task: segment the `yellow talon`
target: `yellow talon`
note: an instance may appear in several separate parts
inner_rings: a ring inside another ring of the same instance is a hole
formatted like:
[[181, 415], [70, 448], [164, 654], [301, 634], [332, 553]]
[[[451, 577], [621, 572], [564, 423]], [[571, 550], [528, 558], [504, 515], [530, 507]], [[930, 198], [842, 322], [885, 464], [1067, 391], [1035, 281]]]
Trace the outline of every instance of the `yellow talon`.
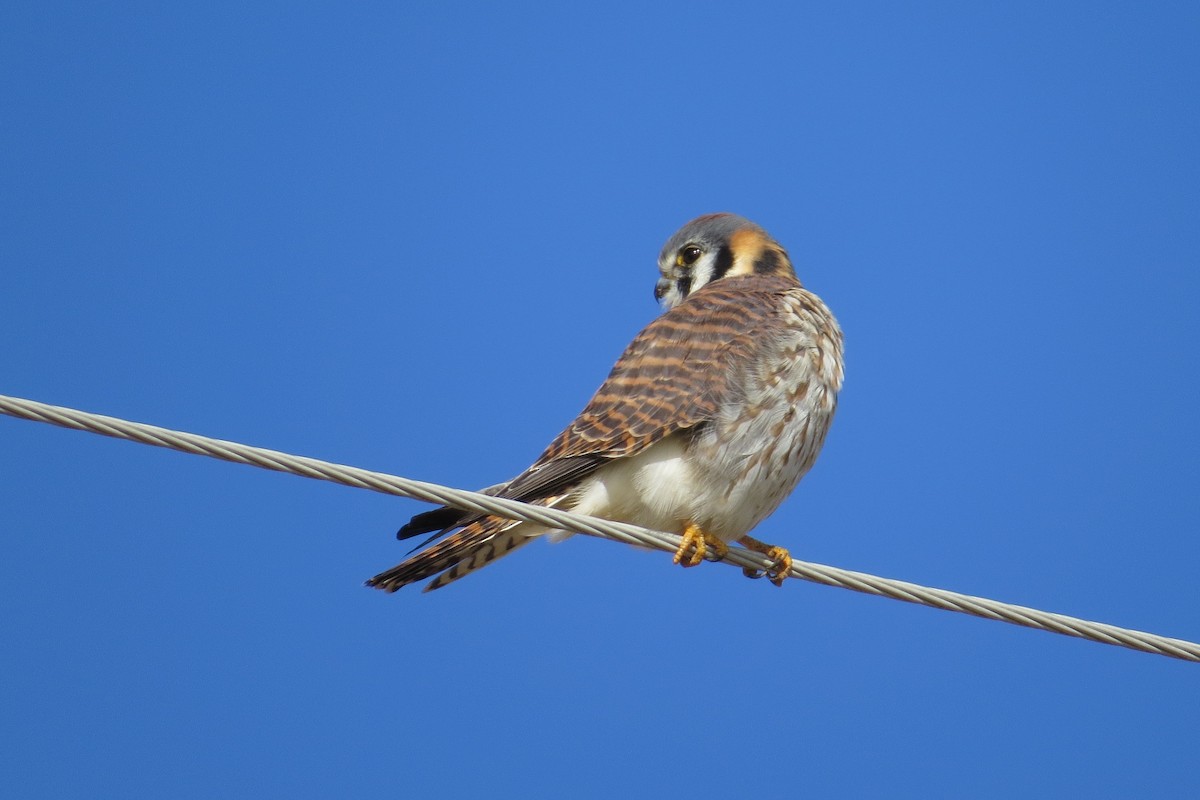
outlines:
[[716, 537], [706, 533], [693, 523], [689, 523], [682, 534], [682, 541], [673, 558], [673, 562], [687, 568], [696, 566], [706, 559], [709, 550], [713, 551], [708, 560], [719, 561], [728, 553], [728, 544]]
[[714, 551], [713, 555], [708, 558], [712, 561], [721, 561], [728, 554], [728, 545], [721, 539], [714, 537], [707, 537], [707, 541], [708, 547]]
[[788, 550], [780, 546], [770, 545], [746, 535], [738, 539], [739, 543], [751, 550], [765, 555], [773, 561], [773, 565], [767, 570], [763, 572], [746, 567], [743, 572], [746, 577], [755, 579], [767, 576], [775, 586], [781, 586], [784, 580], [789, 574], [793, 564], [793, 560]]

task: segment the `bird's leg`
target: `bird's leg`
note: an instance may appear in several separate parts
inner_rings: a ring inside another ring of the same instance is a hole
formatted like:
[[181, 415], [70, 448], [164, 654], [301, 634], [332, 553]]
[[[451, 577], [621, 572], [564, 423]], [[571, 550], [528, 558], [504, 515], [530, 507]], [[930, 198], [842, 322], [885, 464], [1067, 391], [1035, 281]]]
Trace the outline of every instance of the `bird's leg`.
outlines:
[[683, 539], [673, 558], [673, 563], [680, 564], [686, 568], [695, 566], [705, 559], [707, 552], [711, 549], [713, 553], [709, 560], [717, 561], [722, 560], [728, 551], [728, 545], [718, 538], [701, 530], [699, 526], [694, 523], [689, 523], [684, 530], [682, 535]]
[[780, 587], [792, 568], [793, 560], [788, 550], [782, 547], [769, 545], [747, 535], [738, 538], [739, 543], [748, 549], [765, 555], [774, 562], [771, 568], [762, 572], [747, 567], [742, 571], [746, 577], [757, 579], [766, 576], [776, 586]]

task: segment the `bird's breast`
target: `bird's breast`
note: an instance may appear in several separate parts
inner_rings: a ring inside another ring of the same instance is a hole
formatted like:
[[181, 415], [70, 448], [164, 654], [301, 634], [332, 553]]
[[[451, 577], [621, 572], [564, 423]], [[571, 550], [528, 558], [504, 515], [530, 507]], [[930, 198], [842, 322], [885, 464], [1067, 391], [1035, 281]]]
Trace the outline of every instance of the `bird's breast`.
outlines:
[[816, 296], [799, 289], [786, 294], [777, 325], [751, 363], [731, 365], [739, 373], [739, 392], [724, 403], [715, 422], [700, 432], [689, 449], [687, 461], [697, 483], [698, 522], [723, 538], [737, 538], [773, 512], [815, 462], [831, 424], [843, 375], [841, 332], [830, 312]]
[[614, 459], [581, 485], [575, 511], [679, 533], [689, 522], [722, 539], [733, 540], [748, 532], [780, 504], [815, 461], [831, 423], [842, 378], [842, 339], [835, 320], [819, 299], [800, 288], [784, 296], [783, 305], [761, 347], [743, 361], [726, 365], [734, 372], [733, 391], [723, 399], [715, 418], [695, 429], [672, 434], [636, 454]]

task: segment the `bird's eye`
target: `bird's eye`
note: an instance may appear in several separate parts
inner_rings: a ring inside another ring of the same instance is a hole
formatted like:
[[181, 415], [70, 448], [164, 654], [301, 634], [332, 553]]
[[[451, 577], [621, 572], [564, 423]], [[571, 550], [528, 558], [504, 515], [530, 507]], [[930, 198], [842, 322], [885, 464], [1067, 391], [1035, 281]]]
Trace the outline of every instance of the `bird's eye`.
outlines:
[[698, 260], [702, 253], [701, 248], [695, 245], [688, 245], [679, 250], [678, 263], [683, 266], [689, 266], [693, 264]]

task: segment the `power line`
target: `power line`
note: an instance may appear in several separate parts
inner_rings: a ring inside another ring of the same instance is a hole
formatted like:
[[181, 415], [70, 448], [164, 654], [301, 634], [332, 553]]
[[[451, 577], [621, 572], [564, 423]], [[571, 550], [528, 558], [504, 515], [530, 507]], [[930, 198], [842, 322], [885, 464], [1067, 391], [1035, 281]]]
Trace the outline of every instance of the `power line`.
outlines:
[[[410, 498], [418, 499], [671, 552], [677, 550], [681, 539], [677, 535], [452, 488], [309, 458], [8, 396], [0, 395], [0, 412], [16, 417], [181, 451]], [[809, 581], [1019, 625], [1189, 661], [1200, 661], [1200, 644], [944, 590], [808, 562], [794, 561], [790, 575]], [[723, 562], [763, 571], [773, 565], [768, 558], [748, 550], [732, 547]]]

